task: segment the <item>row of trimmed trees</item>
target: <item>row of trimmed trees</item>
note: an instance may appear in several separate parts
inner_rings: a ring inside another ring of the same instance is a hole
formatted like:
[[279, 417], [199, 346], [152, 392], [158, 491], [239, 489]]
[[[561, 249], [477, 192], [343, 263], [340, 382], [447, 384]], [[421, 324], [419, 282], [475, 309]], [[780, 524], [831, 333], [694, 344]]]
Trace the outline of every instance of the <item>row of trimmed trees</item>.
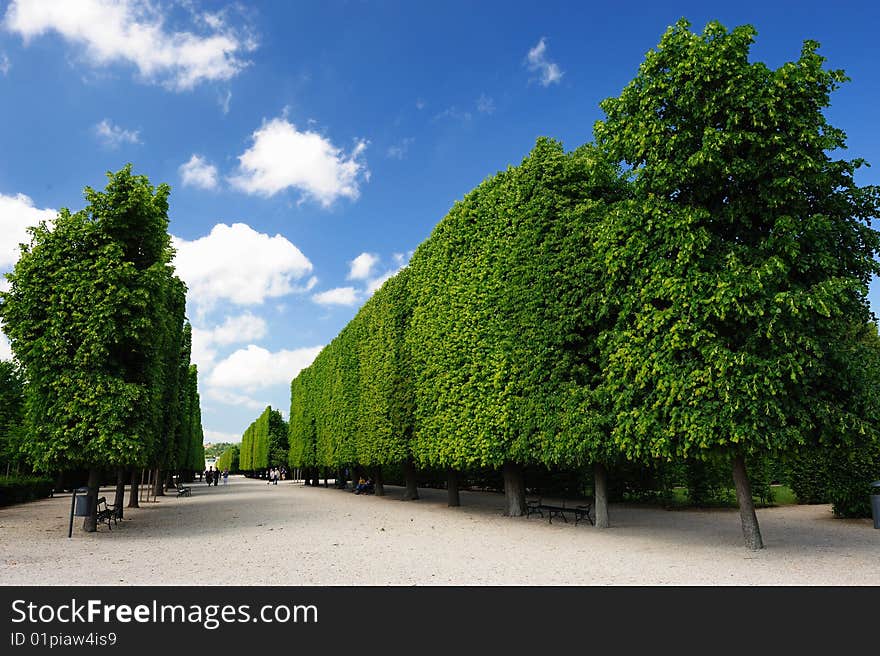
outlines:
[[117, 472], [117, 506], [121, 509], [126, 479], [133, 483], [129, 506], [136, 505], [143, 470], [149, 470], [158, 494], [172, 471], [188, 474], [203, 467], [202, 432], [196, 369], [190, 362], [191, 330], [185, 319], [185, 285], [174, 273], [168, 222], [168, 185], [152, 186], [145, 176], [132, 175], [130, 164], [116, 173], [109, 173], [105, 191], [85, 188], [86, 207], [76, 213], [63, 208], [55, 219], [30, 228], [30, 243], [21, 245], [21, 253], [13, 272], [8, 274], [9, 290], [0, 294], [0, 318], [24, 378], [24, 416], [20, 451], [33, 468], [44, 473], [87, 469], [89, 509], [83, 528], [94, 532], [98, 487], [105, 472]]
[[[268, 405], [258, 418], [250, 424], [243, 434], [238, 456], [237, 469], [251, 475], [260, 475], [268, 468], [280, 466], [287, 462], [289, 449], [288, 440], [288, 427], [280, 412]], [[228, 459], [231, 465], [233, 456], [231, 452]], [[228, 468], [221, 467], [218, 461], [218, 469]]]
[[408, 498], [416, 498], [415, 466], [449, 469], [450, 505], [458, 504], [456, 472], [489, 466], [503, 470], [508, 515], [523, 514], [523, 466], [593, 467], [597, 526], [607, 526], [607, 467], [623, 460], [643, 463], [724, 457], [729, 461], [748, 548], [762, 547], [746, 465], [762, 455], [793, 456], [831, 448], [842, 454], [877, 448], [878, 349], [867, 294], [880, 242], [869, 221], [880, 213], [879, 190], [854, 184], [854, 172], [862, 163], [832, 158], [844, 145], [844, 134], [827, 123], [822, 113], [844, 74], [824, 68], [815, 43], [806, 42], [799, 59], [774, 70], [748, 59], [755, 32], [749, 25], [728, 31], [715, 22], [696, 35], [683, 20], [668, 30], [620, 96], [601, 103], [607, 117], [595, 125], [595, 142], [568, 153], [556, 142], [542, 138], [523, 162], [486, 180], [455, 206], [416, 251], [409, 266], [385, 284], [291, 385], [290, 464], [296, 467], [374, 467], [398, 462], [406, 472]]

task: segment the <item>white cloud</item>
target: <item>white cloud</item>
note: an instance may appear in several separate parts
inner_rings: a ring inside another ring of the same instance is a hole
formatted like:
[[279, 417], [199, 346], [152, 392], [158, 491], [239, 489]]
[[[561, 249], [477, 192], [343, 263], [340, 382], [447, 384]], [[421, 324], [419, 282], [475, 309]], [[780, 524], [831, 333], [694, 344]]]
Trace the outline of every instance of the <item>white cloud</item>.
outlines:
[[199, 155], [193, 153], [190, 160], [180, 166], [179, 170], [182, 180], [183, 186], [192, 186], [203, 189], [216, 189], [218, 182], [217, 168]]
[[265, 401], [252, 398], [246, 395], [240, 394], [223, 389], [212, 387], [207, 387], [201, 397], [203, 399], [217, 402], [228, 405], [242, 406], [255, 410], [263, 410], [269, 403]]
[[5, 77], [8, 73], [11, 68], [11, 64], [9, 59], [6, 53], [0, 53], [0, 71]]
[[245, 349], [239, 349], [216, 365], [206, 381], [211, 388], [237, 388], [248, 392], [278, 384], [287, 384], [298, 375], [301, 370], [310, 365], [324, 346], [320, 346], [272, 352], [252, 344]]
[[0, 273], [11, 270], [19, 256], [19, 244], [30, 242], [27, 227], [36, 225], [42, 220], [51, 221], [56, 217], [57, 211], [53, 209], [39, 209], [35, 207], [32, 199], [24, 194], [18, 194], [11, 196], [0, 194]]
[[418, 100], [417, 98], [415, 105], [418, 110], [423, 110], [427, 105], [425, 101], [423, 99], [419, 98]]
[[189, 291], [188, 298], [203, 310], [209, 309], [218, 301], [225, 300], [238, 305], [255, 305], [263, 303], [265, 299], [279, 297], [307, 289], [295, 287], [293, 283], [311, 272], [314, 266], [297, 247], [280, 234], [271, 237], [267, 234], [257, 232], [243, 222], [230, 225], [221, 223], [214, 226], [209, 235], [192, 241], [173, 237], [172, 242], [177, 251], [175, 262], [178, 275], [186, 282]]
[[312, 296], [313, 301], [321, 305], [333, 305], [352, 306], [358, 303], [360, 299], [357, 290], [353, 287], [348, 286], [331, 289], [323, 292], [317, 293]]
[[132, 144], [140, 144], [139, 131], [132, 131], [125, 129], [113, 124], [110, 120], [104, 119], [94, 127], [94, 131], [97, 137], [107, 146], [114, 149], [125, 143]]
[[225, 346], [236, 343], [242, 343], [260, 339], [267, 334], [267, 325], [265, 320], [249, 312], [236, 316], [227, 316], [222, 324], [209, 328], [193, 326], [191, 359], [198, 365], [201, 372], [206, 373], [213, 368], [217, 355], [217, 346]]
[[491, 114], [495, 111], [495, 107], [493, 99], [485, 94], [481, 94], [477, 101], [476, 106], [478, 112], [486, 114]]
[[325, 208], [341, 197], [356, 199], [359, 195], [359, 184], [361, 179], [368, 179], [370, 173], [360, 158], [368, 144], [362, 140], [357, 142], [351, 153], [347, 154], [319, 133], [312, 131], [300, 131], [284, 118], [276, 118], [263, 124], [252, 136], [253, 145], [239, 156], [239, 172], [229, 179], [235, 187], [247, 193], [271, 196], [288, 188], [294, 188], [303, 193], [304, 197], [316, 200]]
[[204, 429], [203, 434], [205, 443], [240, 443], [242, 436], [231, 433], [222, 432], [209, 429]]
[[386, 157], [400, 160], [404, 159], [408, 151], [409, 147], [416, 139], [409, 137], [402, 140], [402, 141], [389, 147], [386, 152]]
[[377, 290], [389, 279], [398, 273], [400, 269], [389, 271], [382, 275], [369, 281], [368, 281], [366, 289], [368, 295], [372, 295]]
[[190, 358], [191, 362], [197, 365], [200, 375], [205, 375], [212, 369], [215, 363], [218, 353], [212, 342], [204, 337], [201, 331], [193, 327], [193, 332]]
[[267, 325], [264, 319], [248, 312], [242, 315], [234, 317], [226, 317], [224, 323], [211, 329], [202, 331], [211, 342], [221, 345], [226, 345], [260, 339], [267, 334]]
[[528, 51], [526, 64], [529, 71], [539, 74], [539, 80], [542, 86], [546, 87], [555, 83], [559, 83], [564, 74], [558, 65], [547, 58], [546, 47], [546, 41], [543, 36], [536, 45]]
[[206, 428], [204, 431], [205, 439], [205, 443], [217, 444], [221, 442], [241, 442], [241, 435], [237, 435], [234, 433], [225, 433], [222, 431], [217, 431]]
[[160, 3], [129, 0], [82, 0], [61, 2], [57, 0], [13, 0], [8, 7], [3, 22], [5, 29], [20, 35], [26, 44], [34, 38], [55, 31], [65, 40], [82, 47], [85, 60], [93, 66], [105, 66], [117, 62], [133, 64], [143, 79], [159, 83], [176, 90], [188, 90], [205, 81], [229, 80], [237, 74], [249, 63], [241, 59], [242, 53], [257, 48], [254, 39], [242, 34], [229, 26], [221, 13], [202, 14], [197, 22], [209, 31], [205, 34], [197, 34], [190, 31], [170, 31], [165, 24], [164, 17], [167, 7]]
[[376, 255], [365, 252], [363, 252], [350, 262], [350, 271], [347, 279], [360, 280], [367, 280], [371, 275], [374, 268], [378, 263], [379, 259]]

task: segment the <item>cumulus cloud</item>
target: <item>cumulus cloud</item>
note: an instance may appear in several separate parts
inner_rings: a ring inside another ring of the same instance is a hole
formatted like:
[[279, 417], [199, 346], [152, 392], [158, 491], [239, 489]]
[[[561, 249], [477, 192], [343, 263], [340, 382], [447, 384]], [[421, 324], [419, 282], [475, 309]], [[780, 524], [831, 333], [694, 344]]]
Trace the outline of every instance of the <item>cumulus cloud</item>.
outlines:
[[347, 279], [358, 280], [364, 280], [370, 277], [374, 268], [379, 263], [379, 258], [374, 254], [363, 252], [350, 262], [350, 271]]
[[218, 177], [217, 168], [199, 155], [193, 154], [190, 159], [179, 167], [179, 172], [184, 186], [192, 186], [203, 189], [215, 189], [218, 184]]
[[163, 20], [167, 7], [159, 3], [130, 0], [82, 0], [61, 2], [57, 0], [13, 0], [8, 6], [3, 22], [5, 29], [21, 36], [27, 45], [34, 38], [53, 32], [72, 44], [81, 47], [84, 59], [93, 66], [105, 66], [118, 62], [134, 65], [144, 80], [160, 83], [173, 90], [188, 90], [203, 82], [227, 80], [237, 75], [249, 62], [242, 59], [243, 54], [256, 48], [256, 39], [228, 25], [222, 12], [195, 14], [195, 27], [202, 28], [203, 34], [170, 30]]
[[354, 287], [349, 286], [345, 287], [340, 287], [317, 293], [312, 296], [313, 301], [321, 305], [331, 305], [352, 306], [358, 303], [360, 299], [358, 292]]
[[206, 400], [215, 401], [227, 405], [240, 406], [255, 410], [263, 410], [269, 404], [266, 401], [255, 399], [247, 395], [241, 394], [224, 389], [212, 387], [208, 387], [200, 397]]
[[192, 332], [192, 347], [191, 358], [199, 367], [199, 371], [206, 372], [213, 368], [218, 353], [216, 347], [239, 343], [249, 342], [263, 338], [267, 333], [267, 325], [265, 320], [249, 312], [236, 316], [227, 316], [222, 324], [209, 328], [205, 328], [194, 325]]
[[139, 131], [133, 131], [122, 128], [114, 124], [108, 119], [104, 119], [94, 127], [95, 134], [102, 143], [109, 148], [117, 148], [123, 144], [138, 144], [142, 143], [139, 136]]
[[239, 171], [229, 179], [233, 186], [247, 193], [270, 196], [290, 188], [300, 191], [304, 198], [313, 199], [326, 208], [340, 197], [358, 199], [360, 181], [368, 179], [369, 173], [361, 158], [368, 144], [362, 140], [357, 142], [350, 153], [346, 153], [321, 134], [309, 130], [301, 131], [284, 118], [276, 118], [263, 124], [252, 136], [253, 144], [239, 158]]
[[312, 282], [298, 288], [294, 283], [310, 273], [314, 266], [297, 247], [280, 234], [273, 236], [255, 231], [245, 223], [228, 224], [216, 224], [207, 236], [191, 241], [173, 237], [172, 242], [177, 251], [175, 262], [178, 275], [186, 282], [191, 300], [204, 310], [210, 309], [216, 302], [223, 300], [242, 306], [262, 304], [267, 298], [274, 298], [309, 289]]
[[543, 36], [536, 45], [528, 51], [526, 61], [526, 65], [529, 71], [537, 73], [540, 84], [545, 87], [555, 83], [559, 83], [564, 73], [556, 63], [549, 60], [547, 56], [547, 51], [546, 40]]
[[227, 317], [222, 324], [211, 329], [194, 329], [194, 336], [197, 330], [202, 338], [211, 343], [222, 345], [244, 342], [260, 339], [267, 334], [267, 325], [264, 319], [246, 311], [243, 315]]
[[210, 387], [223, 389], [234, 388], [248, 392], [279, 384], [287, 384], [298, 375], [300, 371], [311, 364], [323, 347], [321, 346], [271, 352], [261, 347], [252, 344], [243, 349], [239, 349], [217, 364], [206, 381]]
[[57, 215], [57, 211], [53, 209], [40, 209], [35, 207], [32, 199], [26, 195], [20, 193], [13, 196], [7, 196], [0, 193], [0, 273], [11, 270], [19, 256], [19, 244], [29, 242], [28, 227], [37, 225], [41, 221], [52, 221]]
[[209, 429], [204, 429], [203, 433], [205, 442], [208, 443], [236, 443], [240, 442], [242, 436], [231, 433], [222, 432]]

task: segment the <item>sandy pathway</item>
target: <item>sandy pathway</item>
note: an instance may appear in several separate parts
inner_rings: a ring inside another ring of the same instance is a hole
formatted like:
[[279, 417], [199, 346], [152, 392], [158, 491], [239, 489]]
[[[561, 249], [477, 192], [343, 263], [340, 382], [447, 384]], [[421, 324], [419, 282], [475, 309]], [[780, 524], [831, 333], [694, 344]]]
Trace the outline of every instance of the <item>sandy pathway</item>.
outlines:
[[81, 533], [77, 517], [73, 539], [66, 538], [70, 504], [69, 495], [0, 509], [0, 584], [180, 584], [378, 585], [441, 584], [773, 584], [880, 585], [880, 530], [874, 530], [871, 520], [834, 520], [828, 506], [790, 506], [758, 511], [767, 549], [753, 554], [743, 547], [737, 511], [676, 511], [620, 505], [611, 506], [612, 529], [600, 531], [590, 526], [500, 516], [504, 498], [494, 493], [462, 492], [461, 508], [446, 508], [444, 491], [422, 489], [419, 502], [402, 502], [402, 488], [387, 487], [387, 497], [358, 496], [331, 488], [308, 488], [287, 481], [271, 487], [264, 483], [231, 476], [229, 485], [209, 488], [195, 482], [191, 498], [168, 497], [129, 511], [122, 525], [108, 532], [106, 525], [95, 534]]

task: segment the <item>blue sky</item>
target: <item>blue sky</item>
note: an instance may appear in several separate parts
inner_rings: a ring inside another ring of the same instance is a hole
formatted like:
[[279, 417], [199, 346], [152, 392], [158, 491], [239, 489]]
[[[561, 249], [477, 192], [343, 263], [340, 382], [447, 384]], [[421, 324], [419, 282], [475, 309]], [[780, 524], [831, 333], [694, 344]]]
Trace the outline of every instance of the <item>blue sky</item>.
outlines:
[[[697, 30], [715, 18], [730, 28], [748, 22], [759, 30], [752, 57], [775, 67], [798, 56], [803, 39], [818, 40], [831, 68], [843, 68], [853, 80], [833, 95], [829, 119], [848, 133], [849, 155], [880, 165], [880, 136], [874, 115], [880, 100], [880, 4], [873, 2], [656, 2], [305, 2], [242, 3], [187, 0], [129, 3], [106, 0], [0, 0], [0, 270], [10, 270], [25, 226], [62, 208], [81, 209], [83, 186], [104, 187], [104, 173], [132, 162], [136, 172], [172, 186], [170, 214], [180, 273], [189, 285], [188, 312], [195, 328], [206, 441], [236, 439], [267, 403], [288, 413], [290, 379], [348, 322], [375, 286], [400, 266], [454, 203], [487, 176], [522, 159], [540, 135], [552, 136], [571, 149], [589, 140], [601, 99], [619, 94], [668, 25], [685, 16]], [[879, 168], [861, 172], [861, 184], [880, 184]], [[9, 343], [0, 335], [0, 357], [9, 357]], [[880, 303], [876, 285], [870, 298], [876, 312]]]

